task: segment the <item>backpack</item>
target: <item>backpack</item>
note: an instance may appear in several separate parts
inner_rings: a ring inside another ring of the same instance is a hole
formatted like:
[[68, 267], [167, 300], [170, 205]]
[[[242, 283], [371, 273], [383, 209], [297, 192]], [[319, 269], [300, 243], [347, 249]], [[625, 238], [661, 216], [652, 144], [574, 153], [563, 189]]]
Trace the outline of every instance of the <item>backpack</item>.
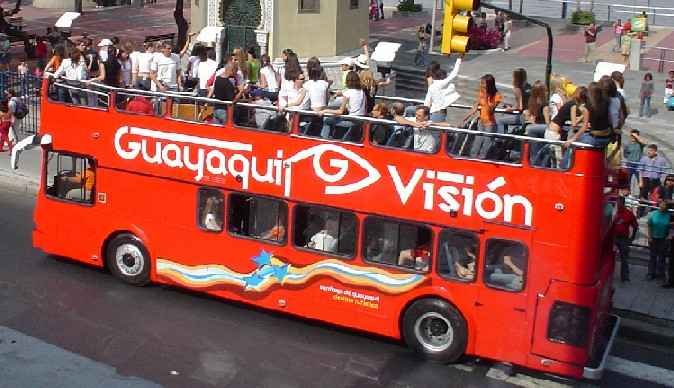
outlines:
[[16, 103], [14, 113], [14, 117], [18, 119], [22, 119], [28, 115], [29, 111], [28, 107], [27, 106], [24, 101], [20, 99], [16, 99], [15, 102]]

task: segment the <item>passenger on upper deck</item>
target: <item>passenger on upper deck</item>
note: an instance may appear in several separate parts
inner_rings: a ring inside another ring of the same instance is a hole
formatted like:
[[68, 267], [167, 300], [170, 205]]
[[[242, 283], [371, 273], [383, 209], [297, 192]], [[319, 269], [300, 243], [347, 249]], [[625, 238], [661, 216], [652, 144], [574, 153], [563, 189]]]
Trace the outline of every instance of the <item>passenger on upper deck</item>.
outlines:
[[529, 101], [529, 97], [531, 93], [531, 86], [527, 81], [527, 74], [526, 70], [522, 68], [518, 68], [513, 71], [512, 76], [512, 84], [515, 101], [514, 105], [506, 105], [506, 112], [511, 112], [516, 111], [520, 113], [516, 114], [505, 114], [497, 120], [500, 134], [508, 132], [508, 126], [519, 126], [523, 124], [523, 118], [522, 113], [527, 108]]
[[177, 54], [172, 53], [172, 48], [170, 44], [166, 43], [161, 46], [161, 55], [155, 56], [151, 64], [151, 71], [150, 78], [152, 79], [154, 87], [161, 91], [178, 91], [180, 87], [181, 81], [180, 59]]
[[[245, 84], [238, 87], [234, 87], [235, 67], [233, 64], [227, 64], [222, 72], [216, 77], [213, 85], [208, 92], [208, 97], [217, 99], [221, 101], [225, 101], [236, 102], [241, 99], [246, 90]], [[225, 124], [227, 121], [227, 110], [226, 106], [216, 106], [213, 115], [220, 124]]]
[[429, 87], [425, 98], [424, 105], [430, 108], [430, 119], [434, 122], [443, 122], [447, 121], [447, 107], [455, 102], [460, 98], [460, 94], [456, 91], [456, 87], [452, 82], [458, 75], [463, 56], [462, 54], [456, 61], [451, 73], [448, 75], [444, 70], [440, 69], [431, 74], [433, 80]]
[[600, 147], [605, 147], [611, 139], [612, 132], [609, 119], [609, 105], [599, 84], [595, 82], [591, 82], [588, 88], [588, 103], [583, 113], [583, 122], [581, 128], [564, 144], [567, 146], [577, 140], [584, 143]]

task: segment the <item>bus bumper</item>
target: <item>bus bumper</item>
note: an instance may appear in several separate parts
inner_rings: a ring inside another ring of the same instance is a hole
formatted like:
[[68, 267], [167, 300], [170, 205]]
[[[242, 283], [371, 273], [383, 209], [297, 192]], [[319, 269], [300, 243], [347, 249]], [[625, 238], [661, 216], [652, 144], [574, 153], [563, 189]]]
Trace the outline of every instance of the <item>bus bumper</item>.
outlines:
[[596, 380], [601, 379], [606, 366], [607, 361], [620, 325], [620, 318], [617, 316], [612, 314], [608, 316], [606, 328], [604, 331], [603, 335], [596, 339], [598, 342], [598, 348], [595, 353], [596, 355], [591, 362], [589, 366], [584, 367], [583, 373], [583, 377], [587, 379]]

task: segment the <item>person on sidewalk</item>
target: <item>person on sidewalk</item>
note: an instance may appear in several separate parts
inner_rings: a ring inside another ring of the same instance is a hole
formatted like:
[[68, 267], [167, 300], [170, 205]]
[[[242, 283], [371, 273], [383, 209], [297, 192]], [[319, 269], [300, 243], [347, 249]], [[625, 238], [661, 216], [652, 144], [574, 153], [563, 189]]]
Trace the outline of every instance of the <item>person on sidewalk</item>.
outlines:
[[597, 28], [593, 21], [589, 26], [585, 28], [584, 33], [585, 40], [584, 63], [588, 63], [590, 58], [591, 52], [596, 48]]
[[643, 150], [646, 144], [645, 140], [640, 137], [640, 132], [637, 128], [630, 131], [630, 142], [623, 147], [623, 164], [627, 167], [628, 175], [628, 181], [630, 185], [630, 189], [632, 187], [631, 183], [634, 177], [639, 178], [639, 164], [643, 154]]
[[667, 251], [668, 239], [670, 229], [671, 217], [666, 200], [660, 200], [658, 203], [658, 209], [651, 212], [648, 217], [648, 225], [647, 234], [649, 245], [650, 258], [648, 268], [647, 280], [651, 281], [664, 275], [665, 257]]
[[613, 52], [619, 52], [621, 47], [621, 40], [623, 33], [624, 28], [623, 27], [621, 19], [618, 19], [617, 21], [613, 23], [613, 28], [615, 41], [615, 45], [613, 49]]
[[649, 119], [651, 115], [651, 98], [654, 92], [653, 76], [650, 72], [645, 74], [641, 85], [640, 94], [640, 110], [639, 117], [643, 117], [644, 115]]
[[503, 30], [504, 32], [504, 51], [506, 51], [510, 49], [511, 48], [510, 43], [513, 25], [511, 16], [506, 14], [505, 18]]
[[642, 156], [639, 167], [640, 173], [640, 198], [643, 200], [648, 200], [650, 192], [661, 184], [661, 179], [667, 166], [667, 161], [662, 156], [658, 155], [658, 148], [656, 144], [651, 144], [646, 147], [646, 155]]
[[377, 0], [378, 5], [379, 9], [379, 17], [382, 21], [385, 17], [384, 12], [384, 1], [382, 0]]
[[418, 44], [417, 53], [415, 54], [414, 61], [415, 65], [420, 66], [426, 66], [428, 62], [427, 57], [428, 46], [429, 40], [429, 36], [426, 32], [426, 29], [424, 25], [418, 27], [416, 37], [417, 35]]
[[674, 92], [674, 70], [670, 70], [668, 74], [668, 77], [665, 81], [665, 83], [664, 104], [667, 104], [668, 101]]
[[613, 231], [614, 241], [619, 253], [621, 265], [620, 270], [622, 283], [630, 281], [629, 260], [630, 250], [630, 246], [636, 235], [638, 228], [638, 223], [633, 211], [625, 206], [625, 198], [621, 196], [617, 198], [617, 209], [613, 223]]

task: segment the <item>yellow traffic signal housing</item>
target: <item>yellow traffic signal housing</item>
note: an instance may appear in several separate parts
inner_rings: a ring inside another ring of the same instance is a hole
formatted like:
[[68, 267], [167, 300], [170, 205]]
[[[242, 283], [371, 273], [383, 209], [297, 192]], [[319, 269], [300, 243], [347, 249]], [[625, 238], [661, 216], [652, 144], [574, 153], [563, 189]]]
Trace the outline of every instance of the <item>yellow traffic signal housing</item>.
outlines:
[[467, 36], [471, 21], [470, 16], [458, 15], [462, 11], [470, 11], [479, 8], [480, 4], [480, 0], [445, 0], [444, 6], [445, 8], [441, 51], [443, 54], [458, 53], [465, 53], [468, 49], [469, 37]]

